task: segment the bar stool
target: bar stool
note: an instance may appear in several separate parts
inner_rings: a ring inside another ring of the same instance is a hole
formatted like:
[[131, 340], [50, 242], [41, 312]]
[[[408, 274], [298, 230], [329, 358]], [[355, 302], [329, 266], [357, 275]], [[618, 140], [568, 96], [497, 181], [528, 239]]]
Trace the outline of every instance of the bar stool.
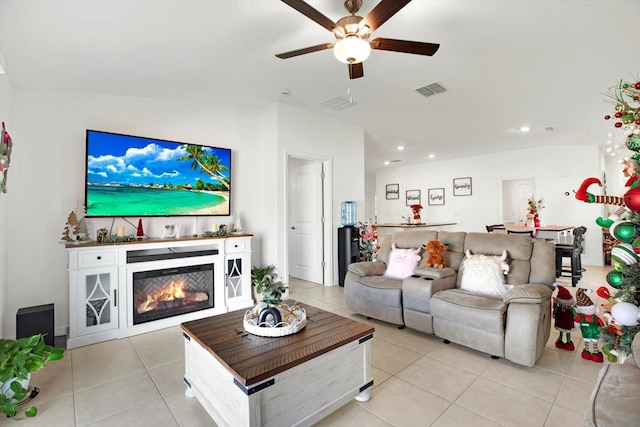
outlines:
[[[563, 277], [571, 277], [573, 287], [575, 287], [581, 278], [582, 274], [585, 270], [581, 265], [581, 255], [583, 251], [583, 236], [587, 229], [583, 226], [574, 228], [573, 233], [573, 240], [572, 244], [556, 244], [556, 278]], [[564, 267], [563, 264], [563, 258], [570, 258], [571, 265]]]

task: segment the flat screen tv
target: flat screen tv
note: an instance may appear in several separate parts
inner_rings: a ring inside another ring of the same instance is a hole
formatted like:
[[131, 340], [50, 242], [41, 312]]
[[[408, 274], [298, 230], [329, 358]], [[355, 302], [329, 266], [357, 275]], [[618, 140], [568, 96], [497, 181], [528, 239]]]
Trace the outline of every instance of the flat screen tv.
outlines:
[[231, 200], [231, 149], [162, 140], [93, 130], [86, 130], [86, 161], [85, 200], [87, 217], [194, 216], [219, 215], [229, 215]]

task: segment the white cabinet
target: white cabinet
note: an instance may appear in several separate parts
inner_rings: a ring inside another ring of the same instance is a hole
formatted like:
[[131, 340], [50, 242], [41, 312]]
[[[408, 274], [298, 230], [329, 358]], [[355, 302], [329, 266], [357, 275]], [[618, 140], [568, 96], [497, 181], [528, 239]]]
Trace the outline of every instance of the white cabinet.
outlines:
[[117, 303], [118, 281], [117, 252], [115, 248], [94, 249], [83, 250], [79, 248], [69, 250], [70, 309], [70, 326], [69, 334], [70, 348], [75, 344], [82, 345], [113, 338], [118, 327], [118, 314]]
[[[184, 322], [250, 307], [253, 303], [251, 288], [251, 234], [211, 238], [158, 239], [114, 244], [98, 244], [93, 242], [67, 245], [70, 301], [68, 349], [112, 339], [125, 337], [177, 325]], [[212, 307], [191, 311], [187, 311], [148, 321], [137, 322], [133, 321], [135, 277], [136, 273], [164, 269], [170, 272], [181, 267], [201, 264], [212, 266]]]
[[230, 312], [245, 307], [252, 304], [251, 287], [251, 254], [250, 237], [242, 238], [228, 239], [225, 243], [225, 284], [226, 304]]

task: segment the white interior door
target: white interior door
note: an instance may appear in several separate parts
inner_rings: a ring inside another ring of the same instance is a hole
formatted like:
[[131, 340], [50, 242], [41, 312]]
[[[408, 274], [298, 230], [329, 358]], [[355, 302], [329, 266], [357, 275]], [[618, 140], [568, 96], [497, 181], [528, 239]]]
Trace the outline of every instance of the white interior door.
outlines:
[[502, 182], [503, 200], [503, 221], [505, 224], [524, 223], [528, 209], [528, 205], [527, 200], [535, 193], [535, 181], [532, 179], [518, 179], [516, 180], [505, 180]]
[[323, 232], [323, 165], [321, 161], [317, 161], [289, 158], [289, 216], [290, 220], [289, 229], [289, 258], [290, 274], [294, 277], [313, 282], [322, 284], [324, 275], [323, 255], [324, 251]]

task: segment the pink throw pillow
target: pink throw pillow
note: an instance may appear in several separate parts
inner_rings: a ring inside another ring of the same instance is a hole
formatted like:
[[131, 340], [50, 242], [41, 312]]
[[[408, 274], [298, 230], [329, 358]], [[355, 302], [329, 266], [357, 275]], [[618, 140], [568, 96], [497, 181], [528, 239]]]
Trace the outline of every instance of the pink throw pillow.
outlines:
[[394, 245], [389, 257], [389, 262], [384, 275], [386, 277], [402, 280], [412, 275], [414, 270], [417, 266], [421, 258], [419, 254], [421, 248], [415, 249], [399, 249]]

